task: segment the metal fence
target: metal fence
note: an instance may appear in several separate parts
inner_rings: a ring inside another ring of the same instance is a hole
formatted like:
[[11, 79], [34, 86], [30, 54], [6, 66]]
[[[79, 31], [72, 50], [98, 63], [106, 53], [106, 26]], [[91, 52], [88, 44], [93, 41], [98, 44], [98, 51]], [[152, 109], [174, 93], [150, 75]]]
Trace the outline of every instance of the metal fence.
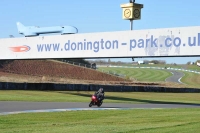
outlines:
[[88, 65], [90, 64], [85, 64], [77, 62], [70, 61], [62, 59], [61, 61], [67, 63], [78, 66], [83, 67], [89, 68], [96, 69], [96, 65], [92, 64]]

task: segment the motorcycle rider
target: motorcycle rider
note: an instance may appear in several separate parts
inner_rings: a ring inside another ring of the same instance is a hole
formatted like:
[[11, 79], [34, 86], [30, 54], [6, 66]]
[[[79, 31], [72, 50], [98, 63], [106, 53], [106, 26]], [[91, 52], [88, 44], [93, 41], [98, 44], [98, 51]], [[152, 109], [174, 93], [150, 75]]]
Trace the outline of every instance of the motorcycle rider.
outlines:
[[96, 92], [98, 100], [101, 101], [104, 99], [104, 92], [103, 88], [101, 88]]

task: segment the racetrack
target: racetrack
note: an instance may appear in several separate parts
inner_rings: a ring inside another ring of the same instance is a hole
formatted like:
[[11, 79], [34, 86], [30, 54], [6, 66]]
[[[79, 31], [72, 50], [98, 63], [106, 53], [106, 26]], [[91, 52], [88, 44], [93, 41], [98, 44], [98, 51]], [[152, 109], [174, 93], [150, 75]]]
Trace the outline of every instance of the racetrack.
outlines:
[[[49, 112], [58, 111], [76, 110], [80, 110], [103, 109], [125, 109], [131, 108], [136, 109], [141, 108], [146, 109], [150, 109], [169, 108], [199, 108], [200, 106], [200, 104], [133, 104], [113, 103], [103, 103], [103, 105], [99, 108], [95, 106], [94, 106], [90, 108], [88, 107], [89, 103], [89, 100], [88, 103], [67, 102], [24, 102], [4, 101], [0, 101], [0, 115], [6, 114], [10, 114], [32, 112], [45, 112], [49, 110]], [[174, 75], [166, 79], [166, 81], [172, 82], [176, 82], [181, 83], [180, 80], [184, 75], [182, 72], [170, 70], [169, 71]]]
[[101, 107], [99, 108], [95, 106], [94, 106], [90, 108], [88, 107], [89, 103], [90, 102], [86, 103], [66, 102], [21, 102], [5, 101], [1, 101], [0, 104], [0, 115], [11, 114], [23, 113], [34, 112], [47, 112], [62, 111], [79, 110], [104, 109], [120, 109], [131, 108], [136, 109], [140, 108], [145, 109], [149, 109], [172, 108], [199, 108], [200, 106], [200, 104], [132, 104], [114, 103], [103, 103]]
[[166, 81], [170, 82], [183, 83], [179, 80], [184, 76], [184, 73], [179, 71], [171, 70], [167, 70], [170, 71], [173, 75], [172, 76], [166, 79]]

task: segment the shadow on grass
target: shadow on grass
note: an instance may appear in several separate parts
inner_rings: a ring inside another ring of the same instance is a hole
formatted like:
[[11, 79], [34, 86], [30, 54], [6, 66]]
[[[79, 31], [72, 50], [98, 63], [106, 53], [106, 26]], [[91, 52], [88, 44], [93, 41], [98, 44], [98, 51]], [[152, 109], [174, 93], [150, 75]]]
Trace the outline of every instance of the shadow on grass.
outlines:
[[[174, 104], [187, 105], [191, 105], [200, 106], [200, 104], [193, 103], [189, 103], [175, 102], [160, 101], [148, 100], [138, 99], [130, 98], [120, 97], [110, 96], [106, 96], [105, 94], [105, 99], [112, 100], [128, 101], [135, 102], [147, 103], [156, 104]], [[90, 96], [94, 93], [86, 92], [89, 94], [84, 94], [79, 92], [75, 93], [65, 92], [58, 92], [60, 93], [69, 94], [79, 96], [88, 97], [92, 97]]]

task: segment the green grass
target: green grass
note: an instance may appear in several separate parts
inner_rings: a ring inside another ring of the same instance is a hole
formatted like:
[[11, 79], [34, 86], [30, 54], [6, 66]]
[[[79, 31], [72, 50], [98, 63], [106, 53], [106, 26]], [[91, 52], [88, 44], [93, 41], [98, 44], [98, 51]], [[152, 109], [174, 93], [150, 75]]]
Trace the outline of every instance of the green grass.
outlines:
[[[107, 72], [109, 71], [110, 73], [119, 74], [126, 75], [124, 76], [130, 77], [137, 80], [137, 81], [154, 82], [165, 81], [165, 79], [173, 75], [168, 71], [166, 70], [151, 69], [145, 68], [124, 68], [106, 67], [101, 67], [100, 66], [99, 71]], [[181, 82], [185, 84], [187, 87], [192, 88], [200, 88], [200, 74], [193, 73], [189, 72], [181, 71], [182, 72], [186, 75], [181, 79]], [[187, 66], [192, 66], [194, 68], [196, 67], [193, 65], [189, 65]]]
[[146, 81], [150, 82], [165, 81], [165, 79], [172, 75], [171, 73], [165, 70], [150, 69], [146, 68], [141, 68], [143, 69], [137, 68], [120, 68], [104, 67], [100, 67], [98, 70], [100, 71], [114, 73], [127, 76], [131, 78], [133, 78], [137, 80], [138, 81]]
[[135, 65], [127, 64], [124, 64], [120, 65], [112, 65], [115, 66], [122, 66], [137, 67], [160, 67], [165, 68], [166, 67], [177, 68], [182, 69], [180, 68], [191, 70], [200, 71], [200, 67], [196, 65], [190, 65], [182, 64], [184, 65], [176, 64], [178, 65], [168, 64], [156, 64], [152, 65], [146, 64]]
[[[38, 113], [16, 114], [10, 115], [0, 116], [0, 133], [28, 133], [26, 132], [35, 133], [59, 133], [63, 132], [84, 133], [96, 132], [97, 133], [101, 132], [112, 133], [116, 132], [123, 133], [136, 133], [175, 132], [182, 133], [195, 132], [199, 132], [200, 122], [200, 109], [190, 108], [186, 108], [184, 109], [154, 109], [156, 110], [149, 109], [141, 110], [143, 109], [123, 110], [113, 110], [91, 111], [78, 111], [66, 112], [44, 113]], [[106, 96], [105, 103], [111, 102], [116, 103], [168, 103], [191, 104], [200, 104], [200, 97], [198, 93], [155, 93], [133, 92], [105, 92]], [[88, 92], [82, 91], [78, 92], [74, 91], [34, 91], [0, 90], [0, 101], [40, 101], [73, 102], [88, 102], [89, 104], [91, 94], [94, 92]]]
[[93, 111], [79, 111], [67, 112], [45, 113], [34, 113], [12, 115], [0, 116], [0, 132], [3, 133], [65, 133], [101, 133], [116, 133], [114, 132], [123, 133], [170, 133], [174, 132], [179, 133], [195, 133], [199, 132], [200, 122], [200, 109], [189, 109], [162, 109], [150, 110], [152, 109], [144, 110], [139, 109], [129, 110], [115, 110]]
[[200, 67], [196, 65], [186, 65], [187, 67], [187, 69], [191, 70], [200, 71]]
[[[196, 104], [196, 103], [200, 104], [200, 98], [199, 93], [159, 93], [139, 92], [106, 92], [105, 90], [105, 98], [104, 102], [107, 103], [175, 103], [186, 104], [184, 103], [191, 104]], [[12, 91], [14, 90], [8, 91], [2, 91], [1, 89], [0, 94], [0, 101], [34, 101], [41, 102], [39, 101], [54, 102], [87, 102], [89, 103], [91, 96], [94, 92], [93, 91], [89, 92], [82, 91], [78, 92], [74, 91], [16, 91], [18, 90]]]
[[188, 72], [184, 72], [185, 76], [181, 79], [181, 83], [182, 82], [192, 87], [196, 88], [200, 88], [200, 74], [197, 74]]

